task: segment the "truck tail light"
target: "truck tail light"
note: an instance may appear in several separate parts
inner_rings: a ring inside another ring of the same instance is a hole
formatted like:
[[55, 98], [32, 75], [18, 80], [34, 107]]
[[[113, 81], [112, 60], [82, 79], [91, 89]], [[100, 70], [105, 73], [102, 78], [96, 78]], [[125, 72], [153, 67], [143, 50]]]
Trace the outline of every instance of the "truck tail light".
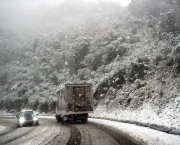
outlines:
[[56, 119], [60, 118], [60, 115], [55, 115]]

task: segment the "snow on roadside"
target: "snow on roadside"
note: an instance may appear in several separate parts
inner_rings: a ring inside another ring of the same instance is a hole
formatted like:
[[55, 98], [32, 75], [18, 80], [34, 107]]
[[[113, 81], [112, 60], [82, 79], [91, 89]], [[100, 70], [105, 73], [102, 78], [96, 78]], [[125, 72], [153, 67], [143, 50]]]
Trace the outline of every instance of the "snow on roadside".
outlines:
[[40, 118], [46, 118], [51, 119], [55, 119], [55, 116], [47, 116], [43, 115], [45, 116], [40, 115], [40, 116], [37, 117]]
[[105, 125], [122, 134], [123, 131], [123, 134], [129, 137], [129, 139], [134, 140], [134, 141], [142, 144], [155, 145], [179, 145], [180, 143], [180, 137], [179, 135], [175, 135], [169, 134], [162, 132], [158, 131], [145, 127], [143, 127], [131, 124], [126, 123], [122, 123], [113, 121], [98, 119], [94, 119], [90, 118], [89, 121], [92, 122], [103, 125]]
[[2, 132], [8, 128], [5, 126], [1, 126], [0, 124], [0, 132]]
[[142, 126], [147, 126], [160, 131], [167, 132], [172, 133], [170, 134], [180, 135], [180, 125], [179, 117], [174, 117], [176, 114], [176, 116], [180, 115], [177, 109], [177, 111], [176, 112], [175, 108], [170, 108], [172, 107], [167, 108], [166, 107], [160, 115], [157, 114], [157, 108], [151, 108], [153, 107], [147, 104], [144, 104], [140, 109], [132, 110], [128, 109], [124, 110], [112, 108], [108, 108], [104, 105], [99, 105], [94, 112], [90, 116], [94, 118], [108, 119], [112, 120], [116, 120], [120, 122], [130, 123], [134, 124], [138, 124]]
[[0, 115], [3, 116], [8, 116], [13, 114], [11, 113], [6, 112], [8, 111], [1, 110], [0, 111]]

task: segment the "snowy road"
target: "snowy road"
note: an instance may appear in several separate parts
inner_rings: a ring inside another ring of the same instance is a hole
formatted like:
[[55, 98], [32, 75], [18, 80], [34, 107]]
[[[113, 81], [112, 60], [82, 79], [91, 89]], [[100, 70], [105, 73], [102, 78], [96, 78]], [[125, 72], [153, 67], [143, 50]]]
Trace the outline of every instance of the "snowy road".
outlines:
[[54, 117], [39, 117], [40, 126], [16, 128], [16, 117], [4, 117], [0, 116], [0, 144], [15, 145], [57, 145], [55, 144], [64, 145], [122, 145], [136, 145], [134, 144], [143, 145], [180, 145], [180, 135], [173, 135], [158, 131], [156, 131], [146, 127], [142, 127], [135, 125], [106, 120], [98, 119], [94, 119], [90, 118], [88, 124], [82, 124], [78, 123], [61, 125], [60, 123], [57, 123]]
[[117, 141], [111, 136], [105, 132], [90, 124], [79, 124], [81, 123], [70, 124], [60, 125], [62, 124], [56, 122], [55, 118], [39, 118], [39, 122], [40, 124], [39, 126], [35, 126], [18, 128], [16, 126], [16, 117], [0, 117], [0, 124], [1, 128], [0, 133], [0, 144], [15, 145], [35, 145], [33, 144], [40, 145], [50, 144], [53, 145], [57, 144], [64, 145], [81, 145], [113, 145], [119, 145], [119, 142]]
[[[62, 128], [63, 132], [67, 132], [67, 134], [69, 134], [69, 130], [65, 128], [68, 128], [64, 126], [58, 126], [60, 125], [55, 122], [55, 119], [39, 119], [40, 123], [40, 125], [39, 126], [27, 127], [17, 128], [16, 125], [16, 118], [14, 117], [1, 117], [0, 120], [0, 125], [7, 126], [9, 127], [1, 132], [0, 133], [0, 144], [10, 144], [14, 145], [19, 144], [24, 144], [28, 145], [33, 144], [47, 144], [53, 140], [60, 132], [60, 127]], [[65, 139], [65, 136], [62, 141], [67, 142], [68, 140], [68, 135]]]

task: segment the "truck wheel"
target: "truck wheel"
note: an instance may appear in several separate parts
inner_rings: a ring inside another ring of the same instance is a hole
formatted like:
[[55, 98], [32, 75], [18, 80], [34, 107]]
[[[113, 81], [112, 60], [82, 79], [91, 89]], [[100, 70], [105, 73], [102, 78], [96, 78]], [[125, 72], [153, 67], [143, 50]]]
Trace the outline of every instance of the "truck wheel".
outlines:
[[75, 122], [74, 118], [73, 120], [70, 121], [71, 124], [74, 124]]
[[87, 123], [87, 119], [83, 119], [82, 118], [81, 123]]
[[61, 119], [57, 119], [57, 122], [60, 123], [61, 121]]

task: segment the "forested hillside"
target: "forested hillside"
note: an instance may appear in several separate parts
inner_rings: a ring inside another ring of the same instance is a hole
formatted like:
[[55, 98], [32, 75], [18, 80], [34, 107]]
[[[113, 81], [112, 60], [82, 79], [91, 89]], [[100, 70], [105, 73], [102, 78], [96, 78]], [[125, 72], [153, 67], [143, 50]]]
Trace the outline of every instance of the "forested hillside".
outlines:
[[179, 1], [161, 0], [135, 0], [127, 7], [122, 7], [118, 4], [114, 2], [104, 2], [94, 3], [66, 1], [56, 5], [48, 5], [44, 4], [31, 6], [21, 2], [21, 10], [18, 5], [8, 5], [3, 1], [0, 2], [0, 99], [0, 109], [10, 112], [15, 112], [23, 108], [30, 108], [47, 113], [54, 113], [55, 109], [53, 102], [55, 98], [55, 94], [60, 85], [67, 83], [74, 83], [87, 82], [93, 84], [93, 92], [95, 100], [95, 113], [91, 116], [102, 117], [102, 112], [108, 113], [105, 117], [113, 117], [131, 120], [145, 120], [149, 121], [154, 119], [159, 120], [159, 123], [164, 124], [163, 120], [166, 119], [166, 125], [177, 126], [177, 123], [180, 118], [180, 29], [180, 6]]

